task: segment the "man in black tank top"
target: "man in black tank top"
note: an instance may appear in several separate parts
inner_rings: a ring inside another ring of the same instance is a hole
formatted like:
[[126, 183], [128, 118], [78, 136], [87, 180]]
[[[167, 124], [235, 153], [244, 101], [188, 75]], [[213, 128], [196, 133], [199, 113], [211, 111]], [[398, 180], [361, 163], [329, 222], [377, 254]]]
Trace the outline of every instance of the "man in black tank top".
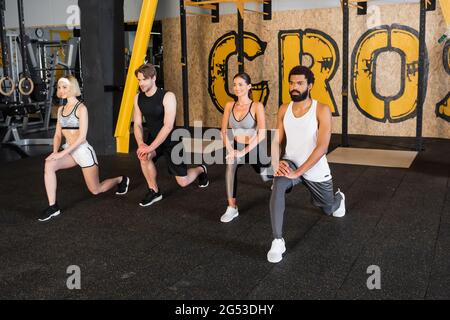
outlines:
[[[178, 143], [171, 141], [171, 134], [174, 127], [176, 115], [176, 96], [171, 92], [156, 87], [156, 70], [154, 66], [150, 64], [144, 64], [138, 68], [135, 72], [142, 93], [137, 94], [134, 101], [134, 135], [138, 146], [137, 155], [140, 161], [142, 170], [148, 185], [148, 191], [144, 198], [139, 204], [144, 207], [148, 206], [162, 199], [162, 195], [158, 187], [156, 180], [157, 173], [155, 163], [159, 157], [164, 156], [168, 166], [169, 174], [174, 175], [179, 186], [186, 187], [199, 177], [199, 187], [207, 187], [209, 183], [208, 179], [206, 166], [202, 165], [188, 170], [186, 164], [175, 164], [172, 160], [171, 155], [173, 147]], [[147, 139], [144, 140], [143, 126], [142, 121], [144, 115], [147, 128], [149, 133]]]

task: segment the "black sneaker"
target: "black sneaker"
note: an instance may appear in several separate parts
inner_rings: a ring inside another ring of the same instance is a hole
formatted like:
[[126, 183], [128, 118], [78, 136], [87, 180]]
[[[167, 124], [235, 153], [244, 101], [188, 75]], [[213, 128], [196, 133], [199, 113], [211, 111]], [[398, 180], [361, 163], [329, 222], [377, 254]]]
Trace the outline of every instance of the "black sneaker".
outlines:
[[204, 172], [202, 173], [198, 176], [199, 182], [199, 184], [198, 184], [200, 188], [204, 188], [208, 186], [209, 185], [209, 181], [207, 173], [207, 169], [205, 165], [201, 165], [202, 168]]
[[118, 195], [123, 195], [127, 193], [130, 180], [127, 176], [122, 176], [122, 180], [118, 185], [116, 193]]
[[60, 210], [59, 206], [55, 203], [54, 205], [50, 206], [42, 212], [41, 216], [37, 219], [42, 222], [50, 220], [53, 217], [55, 217], [59, 215], [60, 214]]
[[158, 191], [159, 192], [155, 192], [153, 189], [149, 189], [148, 193], [146, 195], [143, 200], [138, 204], [143, 207], [149, 206], [154, 203], [158, 201], [162, 200], [162, 194]]

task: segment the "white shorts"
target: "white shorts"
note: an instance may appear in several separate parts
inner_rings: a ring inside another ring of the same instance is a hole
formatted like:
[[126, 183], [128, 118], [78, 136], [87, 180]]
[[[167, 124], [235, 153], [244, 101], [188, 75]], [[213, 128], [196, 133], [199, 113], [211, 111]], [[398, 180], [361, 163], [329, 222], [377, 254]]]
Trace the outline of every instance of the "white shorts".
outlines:
[[[77, 148], [70, 153], [73, 158], [78, 165], [83, 168], [91, 167], [95, 165], [98, 165], [96, 154], [92, 146], [90, 146], [88, 142], [85, 142], [77, 147]], [[66, 144], [65, 144], [62, 146], [64, 150], [65, 149], [70, 145]]]

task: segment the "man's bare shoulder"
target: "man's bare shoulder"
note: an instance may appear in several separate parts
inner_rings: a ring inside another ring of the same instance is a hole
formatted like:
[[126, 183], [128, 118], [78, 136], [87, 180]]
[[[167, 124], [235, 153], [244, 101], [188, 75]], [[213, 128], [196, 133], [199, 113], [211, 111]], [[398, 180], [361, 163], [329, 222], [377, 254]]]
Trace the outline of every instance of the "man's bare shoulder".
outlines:
[[166, 91], [164, 97], [164, 99], [176, 99], [176, 98], [175, 94], [171, 91]]
[[285, 103], [287, 104], [283, 104], [279, 107], [278, 112], [278, 114], [284, 114], [286, 111], [289, 105], [289, 103]]
[[323, 114], [329, 114], [331, 113], [331, 109], [328, 105], [318, 102], [317, 105], [317, 112]]

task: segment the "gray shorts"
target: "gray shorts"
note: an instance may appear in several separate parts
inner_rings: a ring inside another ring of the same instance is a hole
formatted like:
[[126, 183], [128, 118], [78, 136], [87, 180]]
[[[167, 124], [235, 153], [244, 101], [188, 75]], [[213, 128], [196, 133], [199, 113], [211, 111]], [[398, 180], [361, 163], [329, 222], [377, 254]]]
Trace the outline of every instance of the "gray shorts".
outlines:
[[[292, 186], [285, 192], [287, 193], [291, 192], [294, 186], [301, 182], [310, 191], [311, 197], [311, 202], [314, 206], [319, 207], [328, 215], [330, 215], [339, 208], [342, 198], [340, 194], [334, 194], [333, 189], [333, 183], [332, 179], [323, 182], [319, 182], [309, 181], [302, 176], [296, 179], [292, 179]], [[282, 159], [288, 162], [290, 167], [295, 170], [297, 168], [295, 164], [291, 161], [287, 159]]]

